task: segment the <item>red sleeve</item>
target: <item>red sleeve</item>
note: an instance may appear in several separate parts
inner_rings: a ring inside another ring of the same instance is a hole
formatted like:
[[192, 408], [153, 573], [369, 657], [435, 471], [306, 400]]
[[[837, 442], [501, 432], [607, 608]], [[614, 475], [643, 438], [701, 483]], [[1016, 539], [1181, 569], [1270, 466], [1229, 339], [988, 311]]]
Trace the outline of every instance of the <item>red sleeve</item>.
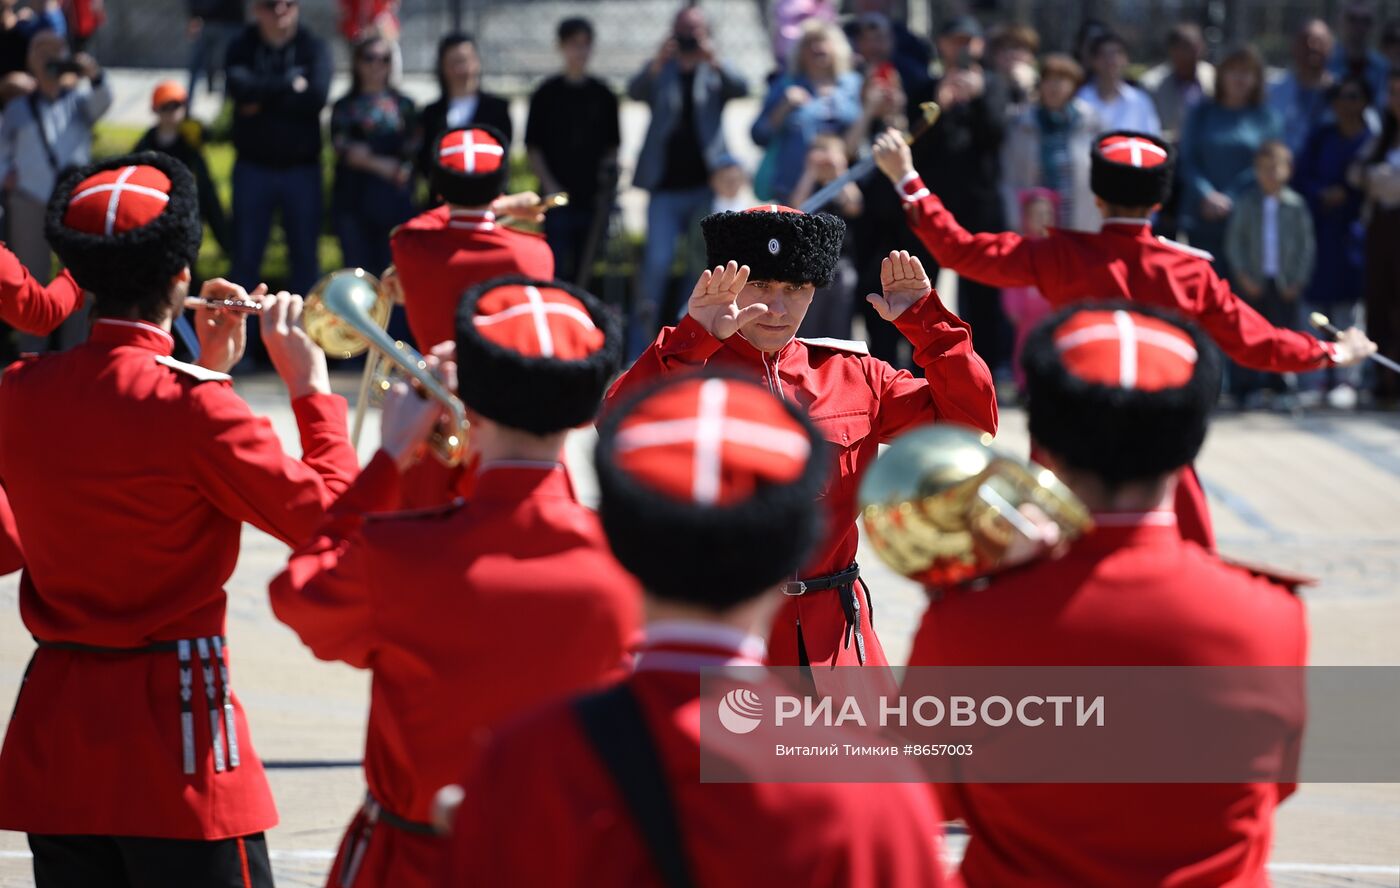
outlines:
[[359, 668], [366, 668], [377, 644], [372, 608], [372, 552], [363, 532], [366, 514], [394, 509], [398, 502], [400, 473], [392, 458], [381, 449], [347, 491], [328, 512], [320, 528], [291, 554], [287, 568], [272, 581], [269, 589], [271, 605], [276, 617], [292, 628], [318, 658], [343, 661]]
[[676, 327], [663, 328], [657, 339], [613, 385], [606, 396], [605, 405], [609, 405], [625, 394], [669, 374], [700, 369], [724, 344], [687, 314]]
[[4, 488], [0, 485], [0, 575], [5, 575], [24, 568], [24, 559], [20, 548], [16, 526]]
[[914, 347], [914, 359], [924, 371], [923, 380], [904, 370], [896, 370], [886, 362], [873, 358], [864, 359], [879, 397], [877, 420], [879, 438], [885, 441], [912, 427], [936, 420], [961, 423], [994, 434], [998, 426], [998, 408], [992, 374], [982, 358], [973, 351], [970, 326], [944, 306], [934, 290], [897, 317], [895, 325]]
[[303, 455], [299, 461], [285, 454], [269, 420], [254, 415], [249, 407], [227, 384], [205, 383], [191, 388], [190, 395], [202, 412], [190, 448], [189, 464], [197, 485], [216, 507], [235, 519], [249, 523], [293, 546], [305, 540], [315, 529], [328, 506], [348, 487], [358, 471], [358, 459], [348, 440], [345, 400], [336, 395], [312, 394], [290, 402], [300, 431]]
[[1037, 253], [1053, 239], [1032, 242], [1013, 232], [972, 234], [962, 227], [937, 197], [916, 176], [899, 187], [911, 227], [940, 266], [993, 287], [1041, 286], [1040, 272], [1037, 268]]
[[23, 332], [35, 335], [46, 335], [56, 328], [83, 304], [84, 293], [65, 269], [46, 287], [39, 284], [11, 251], [0, 245], [0, 320]]
[[1232, 291], [1228, 283], [1220, 278], [1208, 267], [1204, 267], [1205, 300], [1196, 319], [1204, 330], [1230, 358], [1243, 366], [1258, 370], [1278, 372], [1299, 372], [1317, 369], [1331, 362], [1331, 348], [1309, 334], [1275, 327]]

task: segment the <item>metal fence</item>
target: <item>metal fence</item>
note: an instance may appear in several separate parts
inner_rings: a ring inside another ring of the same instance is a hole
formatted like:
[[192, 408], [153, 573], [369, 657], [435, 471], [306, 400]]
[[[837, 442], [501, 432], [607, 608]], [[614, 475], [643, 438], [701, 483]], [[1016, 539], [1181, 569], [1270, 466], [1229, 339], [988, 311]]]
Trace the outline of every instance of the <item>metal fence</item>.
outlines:
[[[438, 37], [458, 26], [477, 35], [483, 56], [488, 88], [517, 95], [557, 68], [553, 28], [565, 16], [582, 15], [593, 19], [597, 32], [595, 68], [618, 87], [650, 57], [666, 32], [673, 14], [688, 0], [402, 0], [404, 62], [406, 71], [431, 71]], [[1286, 64], [1289, 36], [1305, 17], [1320, 15], [1335, 23], [1345, 0], [904, 0], [893, 4], [917, 32], [928, 32], [950, 16], [972, 13], [988, 25], [1012, 21], [1028, 22], [1040, 32], [1045, 49], [1068, 50], [1080, 23], [1093, 16], [1120, 30], [1134, 48], [1135, 61], [1150, 63], [1162, 58], [1168, 25], [1185, 19], [1203, 25], [1216, 53], [1229, 42], [1254, 42], [1273, 64]], [[108, 24], [98, 32], [94, 47], [107, 64], [148, 67], [183, 67], [188, 52], [186, 0], [108, 0]], [[771, 0], [695, 0], [710, 16], [722, 54], [757, 83], [772, 67], [768, 28]], [[323, 36], [338, 35], [338, 4], [333, 0], [302, 0], [303, 21]], [[1379, 20], [1400, 17], [1400, 0], [1378, 0]], [[344, 65], [344, 41], [334, 40], [340, 63]]]

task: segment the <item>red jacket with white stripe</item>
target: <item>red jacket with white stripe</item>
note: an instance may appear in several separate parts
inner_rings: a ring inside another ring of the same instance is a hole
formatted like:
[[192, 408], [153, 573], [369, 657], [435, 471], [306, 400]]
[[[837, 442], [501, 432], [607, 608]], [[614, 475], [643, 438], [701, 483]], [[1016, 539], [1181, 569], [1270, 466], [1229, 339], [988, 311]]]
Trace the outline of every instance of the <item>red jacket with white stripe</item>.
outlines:
[[1210, 254], [1153, 235], [1148, 219], [1107, 219], [1099, 233], [1053, 229], [1048, 237], [1030, 240], [1012, 232], [974, 234], [965, 230], [916, 175], [899, 186], [912, 228], [940, 265], [987, 285], [998, 287], [1034, 286], [1056, 307], [1082, 301], [1122, 298], [1176, 311], [1198, 324], [1228, 356], [1243, 366], [1274, 372], [1296, 372], [1317, 369], [1331, 362], [1332, 345], [1305, 334], [1275, 327], [1234, 293], [1212, 268]]

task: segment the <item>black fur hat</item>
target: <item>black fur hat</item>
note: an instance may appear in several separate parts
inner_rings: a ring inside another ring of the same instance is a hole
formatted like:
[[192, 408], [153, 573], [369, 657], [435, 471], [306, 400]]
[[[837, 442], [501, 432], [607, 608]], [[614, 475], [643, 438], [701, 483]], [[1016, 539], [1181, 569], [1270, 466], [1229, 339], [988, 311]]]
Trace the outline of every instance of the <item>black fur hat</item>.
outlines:
[[82, 288], [95, 294], [101, 310], [150, 306], [165, 300], [171, 278], [196, 261], [203, 232], [194, 177], [182, 163], [163, 153], [149, 151], [103, 160], [74, 170], [57, 183], [46, 209], [45, 235], [59, 259]]
[[476, 207], [488, 204], [505, 191], [509, 173], [509, 140], [499, 131], [486, 125], [474, 125], [446, 131], [437, 136], [431, 151], [430, 189], [448, 203], [459, 206]]
[[764, 205], [741, 212], [712, 213], [701, 221], [709, 267], [723, 266], [731, 260], [750, 267], [750, 279], [796, 283], [812, 283], [818, 287], [826, 286], [832, 280], [847, 225], [842, 219], [827, 213], [808, 214], [779, 205]]
[[465, 292], [455, 317], [459, 397], [470, 409], [505, 426], [541, 435], [577, 427], [594, 420], [607, 386], [620, 369], [622, 341], [620, 324], [612, 311], [589, 293], [568, 283], [509, 276], [491, 279]]
[[[794, 406], [772, 396], [765, 388], [747, 380], [715, 375], [692, 375], [669, 379], [640, 392], [607, 413], [600, 424], [595, 463], [600, 490], [599, 516], [616, 558], [652, 595], [720, 611], [751, 599], [799, 570], [823, 532], [826, 512], [815, 502], [829, 469], [825, 442], [804, 415]], [[649, 436], [646, 426], [660, 423], [659, 432], [698, 422], [703, 406], [718, 385], [724, 389], [717, 406], [723, 418], [748, 421], [746, 434], [720, 440], [706, 496], [702, 494], [695, 437]], [[754, 429], [769, 427], [771, 451], [765, 449]]]
[[1091, 191], [1110, 205], [1142, 209], [1166, 202], [1171, 192], [1175, 163], [1175, 151], [1170, 144], [1155, 136], [1134, 131], [1114, 131], [1099, 137], [1092, 149], [1091, 176]]
[[1219, 393], [1220, 361], [1215, 346], [1192, 325], [1167, 312], [1125, 301], [1083, 303], [1061, 310], [1040, 323], [1029, 335], [1020, 360], [1026, 373], [1030, 438], [1075, 468], [1092, 473], [1111, 485], [1156, 478], [1192, 463], [1206, 436], [1209, 413]]

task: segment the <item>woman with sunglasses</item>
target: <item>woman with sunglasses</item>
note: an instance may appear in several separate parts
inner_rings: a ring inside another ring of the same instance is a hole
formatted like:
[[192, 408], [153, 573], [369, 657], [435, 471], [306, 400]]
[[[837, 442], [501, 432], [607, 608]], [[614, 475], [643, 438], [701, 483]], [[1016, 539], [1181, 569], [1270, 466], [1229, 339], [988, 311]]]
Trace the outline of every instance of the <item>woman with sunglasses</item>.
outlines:
[[385, 38], [373, 36], [356, 43], [353, 52], [352, 84], [349, 92], [333, 105], [330, 132], [337, 159], [331, 206], [333, 225], [341, 247], [344, 265], [363, 267], [378, 276], [390, 263], [389, 233], [412, 216], [413, 159], [418, 149], [417, 116], [413, 102], [395, 88], [390, 79], [394, 46]]

